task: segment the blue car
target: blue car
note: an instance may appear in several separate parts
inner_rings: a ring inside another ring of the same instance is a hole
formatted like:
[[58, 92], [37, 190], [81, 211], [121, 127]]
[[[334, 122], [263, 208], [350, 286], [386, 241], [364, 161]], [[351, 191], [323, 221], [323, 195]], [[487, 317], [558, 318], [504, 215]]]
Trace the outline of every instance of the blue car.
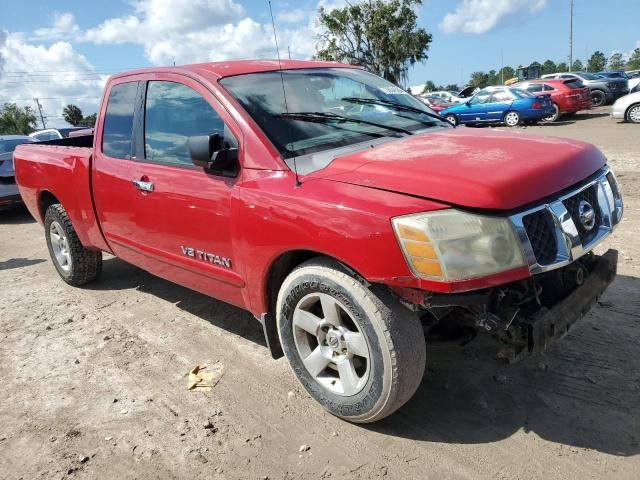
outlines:
[[479, 91], [466, 102], [447, 108], [439, 113], [453, 125], [464, 124], [504, 123], [508, 126], [513, 127], [523, 123], [534, 123], [553, 113], [554, 107], [549, 95], [535, 96], [528, 92], [517, 88], [509, 87], [489, 87]]

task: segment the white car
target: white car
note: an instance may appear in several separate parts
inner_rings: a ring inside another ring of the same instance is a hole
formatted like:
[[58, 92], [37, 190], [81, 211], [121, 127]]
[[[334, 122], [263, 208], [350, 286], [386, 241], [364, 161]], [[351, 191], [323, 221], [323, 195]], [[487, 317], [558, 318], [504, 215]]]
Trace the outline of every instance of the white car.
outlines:
[[437, 97], [441, 99], [446, 103], [462, 103], [467, 101], [473, 94], [478, 89], [471, 86], [469, 86], [464, 88], [464, 89], [457, 93], [449, 91], [441, 91], [427, 92], [422, 94], [421, 96], [433, 96]]
[[611, 107], [611, 117], [618, 119], [635, 123], [640, 123], [640, 92], [635, 92], [619, 98]]

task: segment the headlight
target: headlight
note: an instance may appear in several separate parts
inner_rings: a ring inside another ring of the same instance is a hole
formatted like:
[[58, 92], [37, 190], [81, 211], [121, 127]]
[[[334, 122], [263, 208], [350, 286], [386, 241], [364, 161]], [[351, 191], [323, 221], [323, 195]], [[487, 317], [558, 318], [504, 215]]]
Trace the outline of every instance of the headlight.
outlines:
[[440, 281], [455, 281], [485, 276], [513, 269], [525, 265], [520, 245], [510, 221], [505, 218], [476, 215], [450, 209], [393, 218], [392, 223], [399, 242], [410, 268], [417, 276]]

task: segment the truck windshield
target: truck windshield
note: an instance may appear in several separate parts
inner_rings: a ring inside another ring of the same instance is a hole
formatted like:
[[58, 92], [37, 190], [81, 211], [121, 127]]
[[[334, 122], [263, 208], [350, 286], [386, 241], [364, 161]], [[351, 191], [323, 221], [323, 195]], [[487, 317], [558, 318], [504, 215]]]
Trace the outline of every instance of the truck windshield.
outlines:
[[385, 136], [396, 137], [409, 135], [421, 130], [435, 126], [448, 128], [448, 124], [424, 104], [402, 89], [376, 76], [359, 69], [341, 68], [318, 68], [255, 73], [224, 78], [220, 82], [243, 107], [263, 131], [285, 159], [350, 145]]

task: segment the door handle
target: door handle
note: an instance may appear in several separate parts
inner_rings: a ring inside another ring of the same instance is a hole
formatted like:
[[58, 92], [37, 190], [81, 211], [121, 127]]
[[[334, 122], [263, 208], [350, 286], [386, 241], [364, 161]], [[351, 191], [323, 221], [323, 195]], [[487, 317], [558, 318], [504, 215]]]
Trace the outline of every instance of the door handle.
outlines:
[[145, 192], [149, 193], [154, 191], [154, 185], [152, 182], [140, 180], [133, 180], [132, 183], [135, 188], [143, 192]]

